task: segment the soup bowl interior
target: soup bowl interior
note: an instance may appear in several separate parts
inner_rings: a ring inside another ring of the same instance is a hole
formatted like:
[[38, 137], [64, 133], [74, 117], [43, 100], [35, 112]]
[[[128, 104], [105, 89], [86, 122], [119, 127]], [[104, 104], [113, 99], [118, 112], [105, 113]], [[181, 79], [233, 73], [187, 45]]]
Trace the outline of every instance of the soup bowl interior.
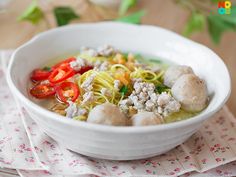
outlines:
[[[17, 49], [12, 56], [8, 70], [7, 79], [12, 92], [20, 103], [20, 105], [24, 106], [29, 114], [46, 133], [57, 141], [73, 151], [86, 155], [99, 158], [118, 160], [127, 160], [144, 158], [149, 157], [163, 153], [171, 149], [180, 144], [196, 132], [203, 122], [221, 108], [226, 101], [230, 93], [230, 79], [228, 71], [222, 60], [213, 52], [209, 49], [201, 45], [162, 28], [150, 26], [141, 26], [110, 22], [103, 23], [72, 25], [52, 30], [42, 33]], [[195, 117], [185, 120], [173, 123], [155, 126], [135, 127], [118, 127], [99, 125], [86, 123], [65, 118], [49, 111], [36, 104], [29, 95], [27, 88], [29, 81], [29, 76], [33, 69], [41, 67], [47, 63], [53, 58], [57, 58], [63, 55], [79, 52], [80, 47], [85, 46], [96, 48], [104, 44], [109, 44], [122, 51], [129, 51], [155, 57], [157, 57], [172, 63], [191, 66], [198, 76], [206, 81], [209, 94], [209, 103], [208, 107]]]

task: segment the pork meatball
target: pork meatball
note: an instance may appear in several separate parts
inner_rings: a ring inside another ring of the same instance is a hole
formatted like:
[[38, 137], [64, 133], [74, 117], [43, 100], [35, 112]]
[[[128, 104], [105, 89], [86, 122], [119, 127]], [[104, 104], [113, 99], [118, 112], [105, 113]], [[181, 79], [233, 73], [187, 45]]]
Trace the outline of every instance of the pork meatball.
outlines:
[[207, 88], [205, 82], [197, 76], [193, 74], [186, 74], [182, 76], [176, 81], [171, 90], [174, 98], [181, 103], [181, 108], [182, 108], [187, 111], [192, 112], [198, 112], [202, 110], [206, 107], [208, 98]]
[[162, 117], [157, 113], [150, 112], [144, 111], [142, 112], [140, 112], [132, 116], [131, 121], [132, 121], [132, 125], [135, 126], [139, 126], [154, 125], [161, 124], [162, 122]]
[[164, 75], [164, 85], [165, 85], [171, 88], [174, 84], [178, 78], [185, 74], [194, 74], [194, 73], [191, 67], [183, 65], [177, 65], [173, 66], [170, 66], [167, 70]]
[[91, 110], [88, 116], [87, 122], [98, 124], [110, 125], [119, 126], [123, 126], [127, 125], [127, 119], [125, 115], [120, 111], [119, 107], [113, 104], [109, 103], [103, 103], [105, 104], [98, 105]]

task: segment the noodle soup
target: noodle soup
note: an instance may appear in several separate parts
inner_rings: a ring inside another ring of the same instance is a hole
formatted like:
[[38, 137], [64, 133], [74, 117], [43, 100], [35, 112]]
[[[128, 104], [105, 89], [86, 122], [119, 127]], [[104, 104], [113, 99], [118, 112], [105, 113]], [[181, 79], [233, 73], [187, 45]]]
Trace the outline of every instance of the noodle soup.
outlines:
[[107, 44], [96, 49], [88, 48], [82, 48], [79, 54], [65, 58], [58, 62], [33, 70], [30, 77], [31, 81], [29, 88], [29, 92], [35, 99], [37, 103], [50, 110], [71, 119], [93, 123], [117, 126], [136, 126], [155, 125], [177, 121], [189, 118], [197, 114], [207, 106], [208, 98], [207, 88], [204, 81], [195, 75], [191, 67], [187, 66], [167, 64], [155, 59], [145, 58], [140, 55], [120, 52]]

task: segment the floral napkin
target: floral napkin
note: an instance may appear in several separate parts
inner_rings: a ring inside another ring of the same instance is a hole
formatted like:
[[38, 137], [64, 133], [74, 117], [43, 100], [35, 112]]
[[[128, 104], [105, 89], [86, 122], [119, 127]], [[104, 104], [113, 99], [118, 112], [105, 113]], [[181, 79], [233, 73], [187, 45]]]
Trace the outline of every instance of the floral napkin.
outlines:
[[[43, 133], [34, 121], [30, 117], [23, 107], [17, 104], [13, 98], [6, 83], [3, 70], [3, 64], [0, 68], [0, 112], [1, 116], [0, 121], [0, 166], [6, 168], [12, 168], [17, 169], [19, 174], [23, 177], [42, 177], [46, 176], [55, 177], [60, 177], [64, 176], [69, 177], [80, 175], [101, 176], [119, 176], [123, 177], [132, 176], [176, 176], [183, 175], [183, 177], [191, 176], [195, 177], [218, 176], [236, 176], [236, 120], [226, 107], [225, 107], [214, 116], [203, 124], [200, 130], [184, 143], [165, 154], [147, 159], [131, 161], [110, 161], [91, 158], [72, 152], [68, 150]], [[0, 52], [3, 57], [2, 63], [6, 66], [9, 57], [11, 52]], [[200, 174], [196, 172], [205, 172]]]

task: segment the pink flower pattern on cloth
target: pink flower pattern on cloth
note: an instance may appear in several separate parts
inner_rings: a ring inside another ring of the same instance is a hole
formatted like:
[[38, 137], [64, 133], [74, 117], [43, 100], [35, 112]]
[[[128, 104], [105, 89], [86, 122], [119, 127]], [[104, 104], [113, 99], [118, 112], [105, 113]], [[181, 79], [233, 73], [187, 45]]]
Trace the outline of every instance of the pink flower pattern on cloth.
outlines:
[[213, 117], [204, 123], [200, 130], [184, 143], [165, 154], [147, 159], [132, 161], [110, 161], [91, 158], [72, 152], [56, 142], [40, 130], [36, 123], [32, 120], [28, 114], [13, 98], [6, 83], [3, 70], [0, 65], [0, 111], [1, 115], [0, 122], [0, 166], [6, 168], [12, 168], [17, 169], [19, 174], [23, 177], [48, 177], [60, 177], [64, 176], [68, 177], [76, 175], [89, 176], [118, 176], [122, 177], [131, 176], [177, 176], [181, 175], [184, 177], [191, 176], [196, 177], [219, 176], [232, 176], [236, 175], [236, 120], [226, 106]]

